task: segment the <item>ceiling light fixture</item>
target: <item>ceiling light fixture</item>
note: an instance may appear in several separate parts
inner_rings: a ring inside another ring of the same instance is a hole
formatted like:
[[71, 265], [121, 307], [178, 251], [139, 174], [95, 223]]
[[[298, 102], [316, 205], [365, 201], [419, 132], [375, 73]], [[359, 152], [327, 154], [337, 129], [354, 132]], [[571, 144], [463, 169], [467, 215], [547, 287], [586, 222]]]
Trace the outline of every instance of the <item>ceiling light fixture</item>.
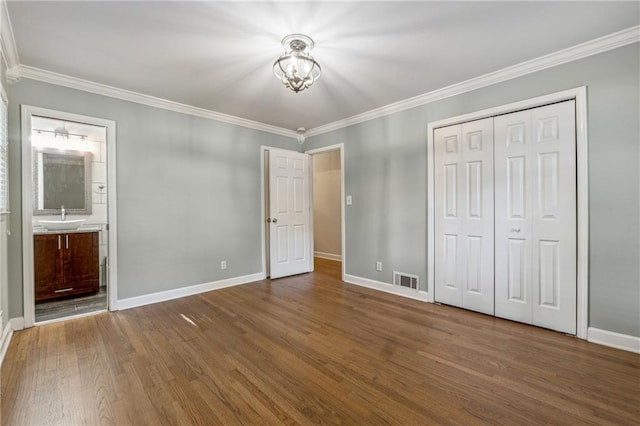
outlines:
[[273, 66], [275, 76], [288, 88], [297, 93], [308, 88], [320, 77], [321, 69], [320, 65], [314, 58], [309, 55], [309, 51], [314, 47], [314, 42], [310, 37], [300, 34], [292, 34], [283, 38], [282, 43], [285, 53], [276, 60]]

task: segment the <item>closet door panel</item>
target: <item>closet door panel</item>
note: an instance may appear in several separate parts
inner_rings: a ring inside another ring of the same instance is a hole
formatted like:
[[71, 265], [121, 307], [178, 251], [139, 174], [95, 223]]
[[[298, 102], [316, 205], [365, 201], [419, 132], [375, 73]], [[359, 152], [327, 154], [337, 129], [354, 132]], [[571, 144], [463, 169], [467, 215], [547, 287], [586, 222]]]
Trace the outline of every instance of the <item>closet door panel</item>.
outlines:
[[531, 216], [532, 202], [531, 182], [533, 178], [529, 152], [531, 143], [530, 132], [530, 111], [524, 111], [496, 117], [494, 121], [495, 211], [495, 316], [527, 323], [532, 323], [532, 305], [531, 288], [532, 266], [531, 262], [532, 238]]
[[572, 334], [576, 334], [576, 279], [577, 256], [576, 243], [576, 192], [575, 111], [575, 101], [568, 101], [531, 110], [531, 138], [533, 142], [531, 148], [531, 155], [534, 161], [533, 197], [535, 201], [532, 207], [532, 221], [534, 244], [533, 258], [532, 262], [534, 266], [532, 279], [533, 285], [533, 324]]
[[434, 130], [435, 198], [435, 301], [459, 307], [462, 307], [462, 217], [464, 205], [462, 172], [462, 148], [461, 125], [456, 125]]
[[462, 224], [463, 241], [462, 250], [462, 260], [463, 285], [462, 306], [467, 309], [494, 315], [494, 270], [493, 265], [494, 257], [493, 200], [493, 118], [463, 123], [461, 132], [462, 138], [462, 153], [464, 180], [464, 212]]

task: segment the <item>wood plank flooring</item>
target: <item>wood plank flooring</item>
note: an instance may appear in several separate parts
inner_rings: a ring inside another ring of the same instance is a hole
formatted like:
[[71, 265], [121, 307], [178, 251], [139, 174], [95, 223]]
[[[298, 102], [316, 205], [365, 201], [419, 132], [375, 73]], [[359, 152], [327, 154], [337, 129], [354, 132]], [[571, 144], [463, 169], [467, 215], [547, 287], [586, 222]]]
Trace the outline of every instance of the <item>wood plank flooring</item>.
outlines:
[[102, 314], [28, 329], [15, 333], [1, 370], [2, 425], [88, 425], [291, 424], [408, 425], [443, 424], [638, 424], [640, 420], [640, 355], [600, 346], [558, 333], [452, 308], [407, 299], [340, 282], [340, 263], [317, 259], [315, 273], [272, 281], [268, 280], [119, 312]]

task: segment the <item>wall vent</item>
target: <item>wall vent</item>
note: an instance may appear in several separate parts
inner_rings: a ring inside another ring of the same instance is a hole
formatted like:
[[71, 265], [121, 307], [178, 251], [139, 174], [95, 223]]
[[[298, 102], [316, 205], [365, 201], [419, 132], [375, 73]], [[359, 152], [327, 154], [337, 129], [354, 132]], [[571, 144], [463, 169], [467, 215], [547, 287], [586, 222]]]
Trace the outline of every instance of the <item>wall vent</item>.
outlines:
[[393, 284], [397, 286], [409, 288], [413, 289], [418, 290], [419, 286], [419, 276], [395, 271], [393, 273]]

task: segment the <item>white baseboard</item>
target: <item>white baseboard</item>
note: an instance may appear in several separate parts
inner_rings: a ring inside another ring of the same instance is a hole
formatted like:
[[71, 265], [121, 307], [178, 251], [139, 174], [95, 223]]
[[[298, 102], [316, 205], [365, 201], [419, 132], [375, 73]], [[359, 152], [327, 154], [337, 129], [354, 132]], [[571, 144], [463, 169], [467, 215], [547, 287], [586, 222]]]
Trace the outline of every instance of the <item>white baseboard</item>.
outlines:
[[314, 257], [337, 261], [342, 261], [342, 256], [340, 255], [323, 252], [315, 251], [314, 253]]
[[10, 342], [13, 335], [13, 330], [10, 322], [8, 322], [2, 331], [2, 336], [0, 342], [0, 366], [1, 366], [7, 351]]
[[1, 366], [9, 346], [14, 331], [21, 330], [24, 328], [24, 318], [22, 317], [9, 319], [9, 320], [2, 331], [0, 342], [0, 366]]
[[428, 302], [428, 293], [423, 291], [418, 291], [382, 282], [356, 276], [345, 274], [343, 280], [348, 283], [357, 285], [393, 294], [400, 296], [422, 301]]
[[213, 282], [200, 284], [182, 288], [164, 291], [141, 296], [118, 300], [116, 310], [122, 310], [170, 300], [228, 287], [244, 284], [265, 279], [265, 273], [255, 273], [257, 274], [246, 275]]
[[628, 351], [636, 353], [640, 353], [640, 337], [638, 337], [622, 334], [605, 330], [589, 327], [587, 340], [590, 342]]

